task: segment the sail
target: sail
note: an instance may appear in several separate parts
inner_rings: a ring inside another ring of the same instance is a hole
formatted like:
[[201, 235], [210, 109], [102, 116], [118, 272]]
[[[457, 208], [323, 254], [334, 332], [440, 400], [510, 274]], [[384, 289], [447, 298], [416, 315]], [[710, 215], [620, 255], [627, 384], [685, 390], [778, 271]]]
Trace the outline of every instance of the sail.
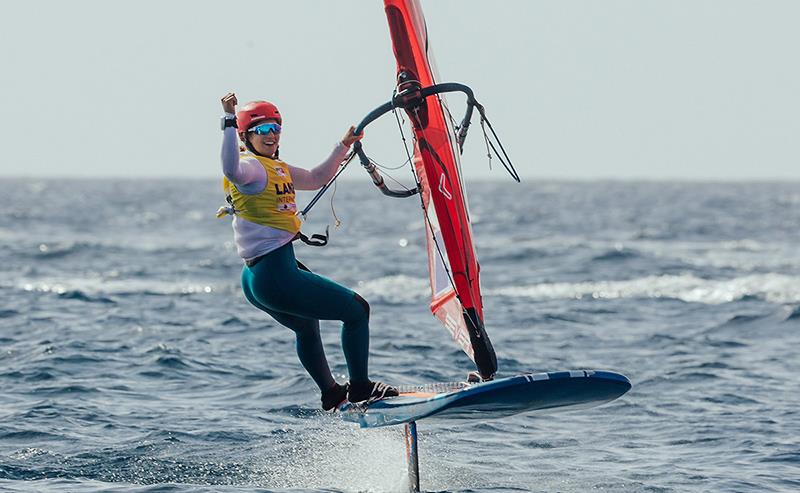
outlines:
[[[435, 95], [425, 99], [418, 108], [406, 110], [413, 127], [415, 141], [414, 168], [420, 187], [426, 223], [431, 295], [430, 309], [471, 359], [475, 362], [482, 377], [489, 378], [495, 374], [497, 366], [494, 350], [484, 328], [483, 310], [479, 278], [479, 266], [472, 239], [472, 232], [466, 198], [462, 185], [459, 148], [443, 95]], [[423, 88], [438, 83], [422, 10], [417, 0], [384, 0], [396, 60], [398, 77], [419, 82]]]

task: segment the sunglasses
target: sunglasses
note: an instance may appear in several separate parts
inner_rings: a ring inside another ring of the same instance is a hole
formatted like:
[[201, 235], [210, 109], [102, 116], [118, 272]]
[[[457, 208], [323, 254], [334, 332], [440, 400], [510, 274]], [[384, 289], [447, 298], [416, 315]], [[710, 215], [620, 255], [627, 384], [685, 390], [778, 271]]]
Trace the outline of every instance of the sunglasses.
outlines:
[[247, 130], [249, 132], [254, 133], [258, 135], [266, 135], [271, 132], [277, 134], [281, 133], [281, 125], [276, 123], [264, 123], [256, 126]]

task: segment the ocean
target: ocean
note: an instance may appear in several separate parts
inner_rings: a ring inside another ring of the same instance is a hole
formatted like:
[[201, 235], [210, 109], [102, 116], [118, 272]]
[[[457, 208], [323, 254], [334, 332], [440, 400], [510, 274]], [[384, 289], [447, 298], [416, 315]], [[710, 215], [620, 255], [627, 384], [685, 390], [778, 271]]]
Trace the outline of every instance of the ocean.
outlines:
[[[537, 181], [525, 180], [466, 181], [481, 272], [487, 330], [498, 353], [500, 375], [573, 369], [606, 369], [626, 374], [635, 386], [621, 399], [597, 408], [550, 415], [522, 415], [495, 421], [419, 422], [422, 490], [430, 491], [489, 492], [791, 492], [800, 486], [800, 183], [584, 182]], [[239, 286], [241, 263], [235, 252], [229, 220], [213, 217], [223, 198], [218, 181], [3, 179], [0, 235], [0, 492], [150, 492], [403, 491], [406, 486], [405, 452], [400, 428], [365, 430], [319, 411], [319, 393], [296, 359], [292, 333], [246, 303]], [[331, 224], [331, 242], [325, 249], [296, 245], [297, 257], [313, 270], [355, 289], [371, 303], [371, 375], [394, 385], [462, 380], [473, 366], [429, 313], [424, 231], [418, 199], [389, 199], [365, 181], [340, 182], [332, 204], [342, 224], [336, 229], [328, 196], [317, 205], [303, 230], [315, 234]], [[342, 381], [346, 374], [336, 322], [322, 322], [323, 336], [332, 370]]]

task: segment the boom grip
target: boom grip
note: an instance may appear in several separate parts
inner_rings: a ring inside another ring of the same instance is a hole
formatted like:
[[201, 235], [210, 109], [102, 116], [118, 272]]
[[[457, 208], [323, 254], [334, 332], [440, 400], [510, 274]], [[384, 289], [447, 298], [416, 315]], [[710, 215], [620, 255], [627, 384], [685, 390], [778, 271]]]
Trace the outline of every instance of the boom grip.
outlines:
[[[456, 83], [443, 83], [421, 88], [417, 85], [411, 85], [406, 89], [395, 94], [391, 100], [374, 109], [361, 120], [354, 131], [354, 135], [362, 135], [365, 127], [385, 114], [396, 108], [407, 108], [418, 104], [426, 98], [433, 95], [450, 92], [463, 92], [467, 97], [467, 109], [458, 131], [457, 141], [462, 152], [473, 111], [476, 106], [481, 109], [480, 104], [475, 100], [473, 90], [464, 84]], [[366, 155], [360, 141], [356, 141], [353, 146], [354, 151], [359, 157], [361, 164], [370, 175], [374, 184], [387, 196], [399, 198], [405, 198], [419, 193], [418, 186], [411, 190], [394, 190], [389, 188], [375, 166]]]

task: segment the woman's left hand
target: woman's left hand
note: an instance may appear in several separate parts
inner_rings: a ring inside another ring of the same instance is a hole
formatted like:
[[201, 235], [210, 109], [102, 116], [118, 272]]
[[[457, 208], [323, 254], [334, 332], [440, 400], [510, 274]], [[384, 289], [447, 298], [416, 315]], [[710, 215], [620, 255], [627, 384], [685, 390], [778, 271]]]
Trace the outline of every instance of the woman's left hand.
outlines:
[[354, 135], [355, 127], [351, 126], [341, 141], [346, 147], [350, 147], [353, 143], [362, 139], [363, 137], [363, 132], [359, 135]]

